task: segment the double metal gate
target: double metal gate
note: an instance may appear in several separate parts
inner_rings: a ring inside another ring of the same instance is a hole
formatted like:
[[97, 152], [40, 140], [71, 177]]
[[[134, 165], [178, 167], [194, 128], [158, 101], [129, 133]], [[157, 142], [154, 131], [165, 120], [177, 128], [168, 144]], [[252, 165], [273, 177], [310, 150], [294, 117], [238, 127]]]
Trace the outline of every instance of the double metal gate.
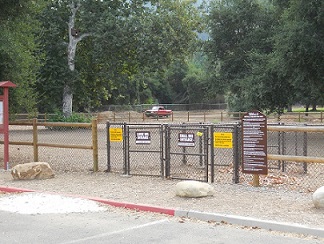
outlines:
[[[183, 179], [191, 179], [208, 182], [228, 180], [238, 182], [239, 162], [238, 134], [237, 125], [188, 124], [141, 124], [111, 123], [107, 122], [107, 171], [121, 173], [127, 175], [140, 175], [159, 176], [164, 178]], [[231, 133], [232, 146], [227, 148], [215, 147], [214, 142], [215, 133]]]

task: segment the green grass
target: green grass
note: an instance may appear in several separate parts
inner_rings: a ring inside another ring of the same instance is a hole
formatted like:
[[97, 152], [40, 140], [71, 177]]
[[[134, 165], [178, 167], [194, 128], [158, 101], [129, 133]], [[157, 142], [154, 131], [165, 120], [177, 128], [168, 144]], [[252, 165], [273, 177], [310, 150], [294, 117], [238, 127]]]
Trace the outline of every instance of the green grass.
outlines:
[[[295, 107], [291, 110], [294, 112], [306, 112], [306, 108], [304, 107]], [[324, 107], [318, 107], [317, 106], [316, 111], [313, 111], [309, 110], [310, 114], [312, 112], [322, 112], [324, 111]]]

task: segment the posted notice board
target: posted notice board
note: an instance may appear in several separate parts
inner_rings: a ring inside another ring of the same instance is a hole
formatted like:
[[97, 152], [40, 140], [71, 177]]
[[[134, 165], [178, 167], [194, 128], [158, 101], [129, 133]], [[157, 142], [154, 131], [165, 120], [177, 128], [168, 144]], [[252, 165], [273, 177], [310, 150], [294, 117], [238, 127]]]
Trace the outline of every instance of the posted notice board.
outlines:
[[242, 173], [259, 174], [268, 174], [267, 155], [267, 117], [258, 111], [253, 111], [245, 114], [242, 119], [242, 160], [243, 158], [242, 167]]

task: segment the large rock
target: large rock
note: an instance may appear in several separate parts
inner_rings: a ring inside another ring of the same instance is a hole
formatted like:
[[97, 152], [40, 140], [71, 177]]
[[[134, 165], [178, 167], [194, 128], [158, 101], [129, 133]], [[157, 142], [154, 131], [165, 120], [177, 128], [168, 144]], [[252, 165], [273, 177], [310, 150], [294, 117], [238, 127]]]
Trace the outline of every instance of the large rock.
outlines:
[[44, 162], [30, 162], [32, 163], [19, 164], [13, 167], [11, 171], [12, 177], [16, 180], [23, 180], [42, 179], [47, 179], [55, 177], [53, 171], [48, 163]]
[[317, 208], [324, 208], [324, 186], [323, 186], [319, 188], [313, 193], [313, 199], [312, 197], [314, 205]]
[[213, 196], [215, 192], [215, 189], [209, 184], [208, 183], [191, 180], [185, 180], [187, 181], [183, 181], [176, 184], [176, 195], [182, 197], [189, 197], [196, 198], [200, 197]]

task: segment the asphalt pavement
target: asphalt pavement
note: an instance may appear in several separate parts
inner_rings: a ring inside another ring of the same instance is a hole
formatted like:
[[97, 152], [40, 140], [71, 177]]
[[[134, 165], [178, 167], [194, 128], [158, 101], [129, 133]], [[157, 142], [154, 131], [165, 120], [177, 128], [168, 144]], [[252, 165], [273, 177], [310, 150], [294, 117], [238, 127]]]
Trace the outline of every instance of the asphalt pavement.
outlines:
[[[31, 240], [37, 237], [37, 243], [43, 243], [46, 239], [46, 243], [91, 243], [111, 243], [243, 243], [324, 243], [324, 229], [288, 223], [269, 221], [232, 215], [228, 215], [187, 210], [164, 208], [153, 206], [128, 203], [93, 197], [84, 197], [88, 199], [112, 206], [139, 211], [135, 216], [126, 213], [121, 216], [119, 212], [89, 213], [75, 214], [77, 213], [61, 214], [21, 215], [0, 211], [1, 243], [21, 243], [21, 239], [26, 243], [36, 243]], [[32, 190], [0, 186], [0, 191], [13, 192], [28, 192]], [[162, 213], [158, 219], [155, 214], [153, 220], [139, 213], [143, 212]], [[274, 234], [278, 232], [296, 235], [290, 237]], [[297, 235], [303, 235], [314, 237], [309, 239], [297, 238]], [[104, 242], [105, 237], [112, 241]], [[171, 218], [166, 216], [174, 216], [179, 218]], [[184, 220], [179, 223], [178, 219]]]
[[111, 211], [97, 212], [57, 214], [40, 214], [30, 215], [13, 213], [0, 211], [0, 239], [2, 244], [22, 243], [27, 244], [43, 243], [50, 244], [81, 244], [86, 243], [97, 244], [101, 243], [138, 244], [154, 243], [194, 244], [198, 243], [203, 244], [238, 244], [258, 243], [269, 244], [275, 243], [296, 244], [318, 244], [323, 242], [319, 239], [302, 237], [291, 235], [284, 235], [280, 233], [267, 231], [255, 228], [249, 228], [222, 224], [192, 221], [188, 220], [180, 221], [176, 218], [139, 213], [119, 212], [109, 212]]

